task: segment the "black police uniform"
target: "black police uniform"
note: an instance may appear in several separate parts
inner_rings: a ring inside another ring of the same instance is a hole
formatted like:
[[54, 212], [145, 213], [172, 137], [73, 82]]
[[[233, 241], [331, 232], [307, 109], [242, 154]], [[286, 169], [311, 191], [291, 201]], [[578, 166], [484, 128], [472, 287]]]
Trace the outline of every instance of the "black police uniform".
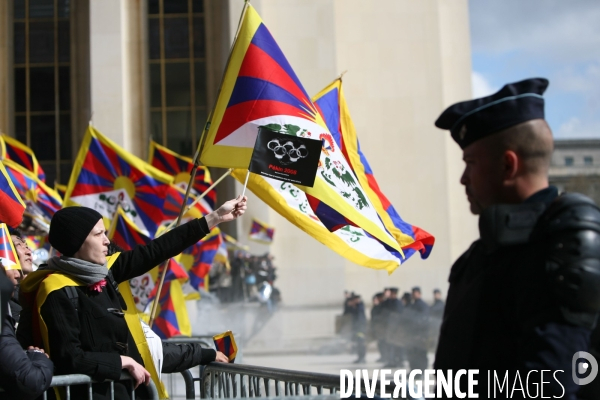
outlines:
[[[595, 322], [599, 299], [596, 287], [591, 283], [600, 284], [600, 245], [600, 211], [591, 200], [576, 194], [558, 197], [556, 189], [551, 187], [536, 194], [519, 206], [493, 206], [484, 212], [480, 220], [481, 237], [453, 265], [450, 275], [450, 287], [435, 360], [435, 369], [479, 369], [485, 384], [488, 370], [503, 375], [509, 370], [509, 382], [515, 381], [518, 369], [523, 380], [529, 370], [564, 370], [545, 386], [545, 395], [572, 395], [578, 388], [572, 379], [571, 360], [576, 351], [588, 350], [590, 331]], [[517, 224], [519, 233], [512, 232], [510, 223]], [[496, 218], [485, 219], [494, 212], [498, 212]], [[490, 230], [495, 222], [497, 231]], [[530, 383], [540, 383], [539, 377]]]
[[[478, 393], [485, 398], [493, 385], [488, 380], [488, 370], [493, 381], [495, 371], [501, 382], [508, 370], [508, 389], [496, 394], [493, 398], [533, 398], [543, 379], [544, 396], [574, 399], [578, 388], [572, 377], [573, 354], [588, 349], [591, 330], [595, 324], [600, 303], [600, 210], [591, 199], [579, 194], [558, 195], [557, 188], [549, 187], [536, 193], [521, 204], [490, 206], [481, 213], [479, 221], [480, 238], [453, 264], [449, 279], [450, 284], [434, 366], [441, 370], [479, 369]], [[543, 117], [543, 101], [541, 95], [549, 82], [542, 79], [531, 79], [506, 86], [493, 96], [451, 106], [436, 122], [436, 126], [451, 130], [453, 138], [464, 148], [478, 139], [494, 132], [494, 126], [504, 129], [521, 122]], [[552, 371], [542, 376], [540, 370]]]

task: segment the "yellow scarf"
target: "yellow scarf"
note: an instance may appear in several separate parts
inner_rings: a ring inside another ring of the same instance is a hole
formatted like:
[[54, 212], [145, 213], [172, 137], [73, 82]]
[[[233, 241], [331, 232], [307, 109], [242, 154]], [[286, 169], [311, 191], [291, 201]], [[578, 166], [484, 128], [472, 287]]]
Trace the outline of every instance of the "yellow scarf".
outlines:
[[[84, 286], [84, 284], [58, 272], [50, 272], [47, 270], [38, 270], [30, 274], [22, 281], [20, 290], [25, 294], [25, 297], [32, 297], [27, 295], [36, 293], [34, 299], [33, 311], [37, 313], [38, 321], [33, 321], [34, 338], [39, 335], [42, 339], [44, 348], [47, 353], [51, 356], [51, 350], [49, 344], [47, 327], [41, 315], [41, 309], [48, 295], [54, 291], [59, 290], [68, 286]], [[124, 299], [127, 306], [127, 310], [125, 310], [125, 319], [130, 332], [144, 363], [144, 366], [149, 373], [158, 390], [160, 398], [168, 399], [168, 394], [164, 385], [159, 379], [146, 338], [144, 334], [130, 288], [128, 280], [119, 284], [119, 290]], [[115, 253], [114, 255], [107, 257], [107, 268], [110, 269], [118, 257], [120, 253]], [[38, 328], [39, 332], [35, 332]]]

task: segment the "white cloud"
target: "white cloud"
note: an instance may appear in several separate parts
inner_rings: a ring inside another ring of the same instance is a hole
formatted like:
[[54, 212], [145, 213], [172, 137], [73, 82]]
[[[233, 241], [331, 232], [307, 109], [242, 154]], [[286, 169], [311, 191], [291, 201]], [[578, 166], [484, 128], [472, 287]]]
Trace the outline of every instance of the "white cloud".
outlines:
[[480, 73], [476, 71], [472, 71], [471, 77], [472, 85], [472, 94], [473, 98], [477, 98], [487, 96], [494, 93], [499, 89], [495, 89], [485, 77]]
[[600, 138], [600, 122], [592, 121], [583, 122], [577, 117], [573, 117], [560, 126], [557, 132], [555, 132], [555, 137], [563, 139], [586, 138]]

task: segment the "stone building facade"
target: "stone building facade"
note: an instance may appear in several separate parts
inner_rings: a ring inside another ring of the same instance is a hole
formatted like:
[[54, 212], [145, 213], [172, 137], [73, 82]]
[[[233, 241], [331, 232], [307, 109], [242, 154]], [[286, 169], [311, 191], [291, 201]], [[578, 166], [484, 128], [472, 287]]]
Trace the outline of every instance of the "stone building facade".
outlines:
[[[252, 243], [253, 252], [273, 252], [278, 268], [279, 284], [285, 303], [296, 306], [340, 303], [343, 289], [355, 290], [367, 297], [384, 286], [422, 286], [426, 297], [434, 287], [446, 288], [450, 265], [477, 235], [476, 220], [469, 212], [464, 191], [459, 182], [462, 169], [461, 153], [448, 134], [435, 128], [433, 122], [444, 108], [454, 102], [471, 98], [471, 64], [467, 0], [380, 1], [340, 0], [255, 0], [251, 1], [278, 42], [309, 94], [315, 94], [346, 69], [345, 92], [362, 145], [381, 187], [404, 219], [436, 235], [436, 246], [426, 262], [414, 257], [392, 274], [362, 268], [342, 258], [289, 223], [252, 195], [248, 215], [227, 231], [245, 243], [253, 216], [276, 227], [274, 242], [269, 248]], [[217, 91], [243, 4], [242, 0], [4, 0], [0, 2], [0, 130], [30, 145], [37, 153], [50, 181], [66, 183], [86, 126], [91, 121], [96, 128], [132, 153], [145, 159], [151, 138], [183, 154], [192, 154]], [[218, 187], [221, 201], [240, 192], [240, 185], [229, 178]]]

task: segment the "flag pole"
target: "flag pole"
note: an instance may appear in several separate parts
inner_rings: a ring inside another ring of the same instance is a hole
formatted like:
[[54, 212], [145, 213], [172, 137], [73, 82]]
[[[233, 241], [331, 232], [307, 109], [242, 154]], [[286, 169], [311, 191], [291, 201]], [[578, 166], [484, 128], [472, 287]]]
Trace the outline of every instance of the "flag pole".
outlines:
[[243, 200], [243, 196], [244, 197], [248, 182], [250, 174], [250, 170], [248, 170], [246, 175], [245, 180], [241, 197], [242, 197]]
[[[199, 202], [218, 184], [225, 178], [233, 172], [233, 168], [230, 168], [210, 186], [201, 194], [189, 205], [185, 208], [184, 215], [189, 211]], [[174, 221], [167, 225], [160, 233], [157, 237], [167, 232], [172, 229], [175, 225], [176, 221]]]
[[234, 38], [231, 46], [229, 55], [221, 79], [221, 83], [206, 123], [203, 130], [202, 135], [196, 150], [193, 161], [194, 165], [192, 171], [190, 171], [190, 180], [188, 186], [176, 225], [178, 226], [185, 212], [185, 208], [192, 184], [195, 177], [198, 166], [200, 165], [199, 160], [201, 149], [206, 138], [206, 133], [210, 127], [210, 122], [212, 119], [214, 112], [221, 90], [229, 64], [230, 64], [231, 56], [239, 34], [245, 14], [249, 5], [248, 0], [246, 0], [243, 7]]
[[[149, 322], [148, 324], [151, 329], [155, 321], [156, 315], [160, 301], [160, 297], [165, 278], [167, 271], [168, 263], [170, 259], [168, 259], [161, 264], [158, 271], [161, 276], [161, 280], [159, 285], [154, 299], [152, 303]], [[161, 271], [161, 266], [162, 268], [162, 274]]]
[[[192, 184], [195, 178], [196, 172], [199, 165], [199, 158], [202, 146], [206, 138], [206, 134], [210, 126], [210, 122], [214, 113], [214, 110], [216, 106], [231, 59], [233, 49], [237, 41], [238, 36], [241, 29], [242, 23], [249, 4], [248, 0], [245, 0], [244, 4], [238, 24], [235, 36], [231, 46], [229, 55], [222, 76], [221, 83], [206, 123], [194, 157], [194, 165], [192, 170], [190, 173], [190, 179], [181, 208], [180, 213], [177, 219], [175, 226], [179, 226], [181, 220], [184, 215]], [[161, 275], [160, 283], [157, 292], [156, 298], [158, 299], [164, 282], [164, 277], [166, 274], [166, 268]], [[152, 323], [155, 317], [156, 308], [154, 308], [154, 313], [151, 313], [150, 320]], [[153, 324], [149, 324], [151, 328]]]

